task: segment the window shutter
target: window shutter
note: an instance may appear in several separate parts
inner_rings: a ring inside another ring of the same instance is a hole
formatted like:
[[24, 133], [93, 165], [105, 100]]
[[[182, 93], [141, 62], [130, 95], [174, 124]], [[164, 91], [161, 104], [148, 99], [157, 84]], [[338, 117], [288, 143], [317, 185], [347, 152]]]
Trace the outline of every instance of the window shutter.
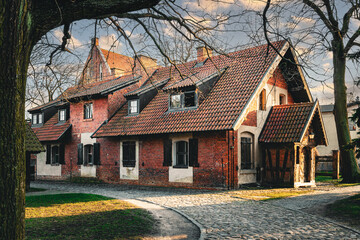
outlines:
[[65, 155], [65, 149], [64, 144], [60, 144], [59, 151], [59, 164], [65, 164], [65, 158], [64, 153]]
[[77, 165], [82, 165], [83, 163], [83, 144], [79, 143], [81, 144], [76, 145], [78, 146], [78, 160]]
[[93, 157], [94, 159], [93, 158], [94, 165], [100, 165], [100, 143], [94, 143], [93, 146]]
[[189, 166], [198, 167], [199, 167], [198, 158], [198, 139], [189, 139]]
[[46, 164], [51, 164], [51, 145], [46, 145]]
[[164, 139], [164, 144], [163, 142], [164, 148], [164, 157], [163, 166], [172, 166], [172, 141], [169, 139]]

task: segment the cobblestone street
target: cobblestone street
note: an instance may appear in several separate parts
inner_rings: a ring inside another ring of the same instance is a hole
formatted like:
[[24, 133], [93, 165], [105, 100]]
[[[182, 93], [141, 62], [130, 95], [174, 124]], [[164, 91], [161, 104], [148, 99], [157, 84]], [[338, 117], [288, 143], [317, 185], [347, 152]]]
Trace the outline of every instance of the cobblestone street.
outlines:
[[341, 198], [343, 192], [346, 196], [351, 193], [360, 192], [360, 186], [345, 188], [337, 188], [333, 190], [316, 192], [305, 196], [295, 197], [287, 199], [267, 201], [258, 201], [246, 200], [234, 197], [231, 192], [221, 191], [216, 192], [199, 190], [135, 187], [129, 187], [109, 185], [86, 185], [62, 183], [37, 182], [32, 184], [32, 187], [43, 188], [54, 190], [70, 192], [78, 192], [98, 194], [121, 199], [136, 199], [150, 202], [173, 209], [183, 214], [198, 223], [202, 228], [202, 237], [205, 239], [247, 239], [360, 239], [360, 233], [335, 222], [326, 220], [316, 215], [312, 215], [301, 210], [315, 205], [316, 204], [329, 202]]

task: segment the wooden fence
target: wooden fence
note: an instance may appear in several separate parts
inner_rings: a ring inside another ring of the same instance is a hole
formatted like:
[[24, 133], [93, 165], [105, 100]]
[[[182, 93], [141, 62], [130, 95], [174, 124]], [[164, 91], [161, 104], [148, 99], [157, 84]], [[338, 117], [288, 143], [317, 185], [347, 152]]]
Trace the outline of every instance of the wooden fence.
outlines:
[[333, 179], [339, 179], [340, 169], [340, 155], [338, 150], [333, 150], [333, 154], [329, 156], [317, 156], [316, 159], [316, 173], [327, 172], [332, 172]]

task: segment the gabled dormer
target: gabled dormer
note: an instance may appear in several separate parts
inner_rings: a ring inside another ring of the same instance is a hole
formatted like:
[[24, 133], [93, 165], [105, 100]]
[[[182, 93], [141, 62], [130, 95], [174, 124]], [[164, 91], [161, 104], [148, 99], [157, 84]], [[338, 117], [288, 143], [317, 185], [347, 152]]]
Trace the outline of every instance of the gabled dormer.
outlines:
[[43, 112], [32, 112], [31, 121], [33, 127], [39, 127], [43, 125], [44, 121], [44, 116]]
[[199, 106], [206, 97], [213, 87], [218, 79], [224, 72], [227, 69], [225, 68], [219, 70], [215, 69], [210, 73], [198, 72], [191, 75], [187, 77], [184, 77], [180, 80], [164, 88], [164, 89], [169, 95], [169, 106], [168, 110], [173, 111], [190, 110], [195, 109]]
[[156, 83], [152, 83], [149, 79], [148, 81], [144, 83], [144, 85], [139, 88], [124, 95], [128, 101], [127, 100], [128, 108], [128, 115], [132, 116], [137, 115], [144, 109], [151, 100], [155, 97], [158, 92], [169, 80], [170, 79], [166, 79], [164, 80]]
[[70, 110], [69, 103], [63, 103], [65, 104], [60, 104], [58, 107], [58, 123], [56, 124], [64, 124], [70, 117]]

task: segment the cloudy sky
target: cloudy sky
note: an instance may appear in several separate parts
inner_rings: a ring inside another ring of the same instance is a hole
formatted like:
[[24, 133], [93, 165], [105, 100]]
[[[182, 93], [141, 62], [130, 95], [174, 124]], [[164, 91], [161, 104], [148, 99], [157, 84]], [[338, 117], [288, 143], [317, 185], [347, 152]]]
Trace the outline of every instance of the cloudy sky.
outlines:
[[[187, 11], [179, 10], [185, 18], [195, 21], [201, 21], [202, 27], [214, 27], [214, 19], [221, 20], [221, 24], [213, 31], [204, 33], [203, 37], [214, 46], [227, 52], [258, 44], [265, 43], [261, 28], [261, 14], [265, 5], [264, 1], [244, 0], [226, 0], [218, 1], [210, 0], [186, 1], [177, 2]], [[314, 98], [320, 99], [320, 104], [328, 104], [333, 103], [333, 86], [331, 78], [332, 72], [332, 54], [324, 48], [322, 44], [313, 44], [317, 41], [316, 34], [309, 34], [309, 32], [324, 31], [316, 20], [314, 16], [300, 8], [289, 8], [282, 18], [278, 17], [274, 11], [269, 13], [268, 18], [273, 21], [270, 25], [281, 34], [287, 34], [286, 29], [291, 30], [291, 35], [286, 35], [294, 44], [304, 67], [304, 73]], [[89, 51], [91, 39], [95, 34], [93, 21], [86, 20], [77, 22], [72, 25], [71, 32], [72, 36], [68, 48], [84, 62]], [[126, 31], [138, 52], [157, 58], [161, 61], [161, 55], [155, 48], [152, 42], [141, 27], [134, 23], [125, 20], [118, 22]], [[99, 43], [102, 48], [127, 55], [132, 56], [135, 55], [124, 39], [120, 37], [118, 32], [110, 27], [106, 27], [106, 22], [102, 22], [96, 30], [96, 34], [99, 38]], [[167, 23], [157, 23], [149, 29], [159, 31], [161, 35], [154, 34], [161, 39], [162, 44], [170, 49], [179, 51], [179, 44], [186, 46], [190, 45], [185, 41], [180, 39], [174, 28]], [[346, 78], [349, 96], [354, 98], [360, 95], [359, 88], [352, 83], [360, 76], [358, 64], [349, 61]], [[48, 36], [51, 41], [59, 43], [63, 35], [61, 28], [52, 31]], [[342, 17], [344, 12], [341, 12], [349, 6], [339, 5], [338, 15]], [[352, 21], [350, 27], [354, 29], [360, 27], [360, 21]], [[194, 58], [197, 45], [191, 45]], [[227, 19], [228, 15], [233, 18]]]

